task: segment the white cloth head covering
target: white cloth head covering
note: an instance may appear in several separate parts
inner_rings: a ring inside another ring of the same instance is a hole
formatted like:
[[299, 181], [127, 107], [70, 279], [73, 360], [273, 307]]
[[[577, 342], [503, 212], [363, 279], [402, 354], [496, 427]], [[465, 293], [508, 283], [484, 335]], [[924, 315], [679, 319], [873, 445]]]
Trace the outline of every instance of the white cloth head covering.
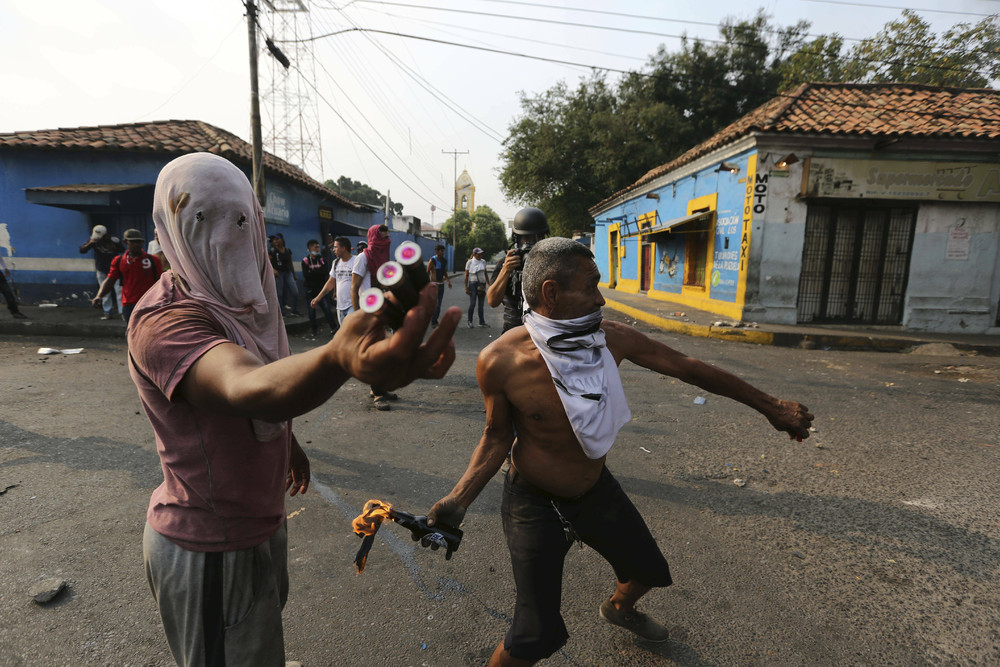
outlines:
[[523, 317], [524, 325], [550, 371], [559, 396], [574, 433], [588, 458], [597, 459], [607, 454], [613, 445], [619, 431], [632, 417], [623, 388], [617, 364], [613, 356], [606, 346], [605, 333], [600, 327], [602, 316], [600, 311], [580, 318], [565, 320], [552, 320], [529, 310]]
[[[176, 286], [207, 309], [223, 325], [230, 340], [244, 347], [266, 364], [288, 356], [289, 348], [278, 302], [273, 273], [268, 259], [263, 211], [245, 175], [227, 159], [207, 153], [192, 153], [171, 161], [160, 171], [154, 194], [153, 219], [163, 251], [172, 269], [182, 280], [174, 281]], [[288, 422], [272, 423], [254, 419], [253, 426], [255, 435], [259, 441], [269, 441], [284, 433]]]

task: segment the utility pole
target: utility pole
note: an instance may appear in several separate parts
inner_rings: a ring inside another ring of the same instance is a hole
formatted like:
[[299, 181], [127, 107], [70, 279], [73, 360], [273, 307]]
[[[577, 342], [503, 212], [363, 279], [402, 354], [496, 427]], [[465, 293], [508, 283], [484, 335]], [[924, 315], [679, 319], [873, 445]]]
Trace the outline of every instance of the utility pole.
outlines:
[[263, 151], [262, 147], [261, 124], [258, 83], [258, 52], [256, 40], [257, 22], [257, 8], [254, 0], [246, 0], [250, 65], [251, 103], [252, 172], [252, 178], [251, 182], [255, 193], [262, 207], [265, 205], [266, 195], [262, 174]]
[[452, 154], [454, 158], [453, 197], [453, 271], [455, 267], [454, 260], [454, 250], [456, 246], [457, 212], [458, 201], [457, 182], [457, 157], [461, 154], [468, 154], [469, 150], [463, 151], [457, 151], [457, 149], [452, 151], [446, 151], [442, 149], [442, 154]]

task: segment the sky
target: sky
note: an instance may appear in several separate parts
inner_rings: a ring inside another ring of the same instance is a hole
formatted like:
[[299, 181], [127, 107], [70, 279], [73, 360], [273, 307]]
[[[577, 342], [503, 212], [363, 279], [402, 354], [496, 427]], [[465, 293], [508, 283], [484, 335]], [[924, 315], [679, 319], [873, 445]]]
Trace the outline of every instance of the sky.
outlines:
[[[476, 186], [476, 206], [486, 204], [508, 222], [522, 204], [505, 201], [498, 180], [503, 139], [520, 112], [520, 94], [540, 94], [563, 80], [572, 86], [597, 66], [621, 70], [640, 69], [660, 45], [677, 52], [681, 35], [717, 40], [719, 23], [728, 17], [744, 20], [762, 9], [780, 26], [811, 21], [810, 34], [838, 33], [849, 40], [870, 37], [909, 4], [900, 0], [781, 0], [692, 2], [688, 0], [461, 0], [298, 0], [309, 12], [275, 12], [260, 0], [260, 77], [264, 138], [305, 135], [307, 149], [287, 156], [288, 144], [271, 151], [293, 162], [321, 181], [345, 175], [387, 193], [425, 223], [441, 224], [451, 213], [454, 176], [467, 169]], [[175, 119], [202, 120], [250, 140], [250, 90], [248, 31], [242, 0], [0, 0], [0, 133]], [[913, 0], [917, 11], [938, 34], [958, 22], [974, 23], [1000, 10], [1000, 0]], [[265, 50], [262, 37], [312, 39], [278, 45], [293, 61], [293, 69], [286, 73]], [[578, 64], [556, 63], [481, 50], [504, 51]], [[292, 118], [281, 111], [283, 98], [300, 111]], [[276, 9], [286, 9], [293, 0], [271, 0]], [[285, 95], [273, 94], [275, 80]]]

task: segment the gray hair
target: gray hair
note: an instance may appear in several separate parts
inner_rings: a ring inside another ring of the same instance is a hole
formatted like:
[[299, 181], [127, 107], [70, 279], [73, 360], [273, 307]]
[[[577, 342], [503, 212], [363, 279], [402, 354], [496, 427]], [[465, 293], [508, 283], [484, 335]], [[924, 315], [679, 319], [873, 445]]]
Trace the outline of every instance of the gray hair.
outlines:
[[522, 287], [524, 298], [529, 307], [536, 307], [540, 301], [542, 284], [547, 280], [555, 280], [560, 287], [567, 288], [577, 268], [577, 258], [593, 259], [594, 255], [587, 246], [564, 237], [551, 237], [538, 242], [532, 246], [526, 257], [522, 275]]

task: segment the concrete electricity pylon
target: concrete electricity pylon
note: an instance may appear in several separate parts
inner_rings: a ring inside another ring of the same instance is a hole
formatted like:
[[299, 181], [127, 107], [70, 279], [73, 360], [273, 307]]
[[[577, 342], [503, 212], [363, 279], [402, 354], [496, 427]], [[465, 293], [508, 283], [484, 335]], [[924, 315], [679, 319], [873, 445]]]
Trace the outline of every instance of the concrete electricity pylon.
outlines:
[[312, 24], [309, 0], [262, 0], [263, 4], [260, 20], [272, 56], [261, 63], [261, 106], [263, 113], [263, 145], [271, 153], [299, 167], [318, 180], [322, 181], [324, 168], [322, 156], [318, 100], [313, 93], [316, 87], [316, 72]]

